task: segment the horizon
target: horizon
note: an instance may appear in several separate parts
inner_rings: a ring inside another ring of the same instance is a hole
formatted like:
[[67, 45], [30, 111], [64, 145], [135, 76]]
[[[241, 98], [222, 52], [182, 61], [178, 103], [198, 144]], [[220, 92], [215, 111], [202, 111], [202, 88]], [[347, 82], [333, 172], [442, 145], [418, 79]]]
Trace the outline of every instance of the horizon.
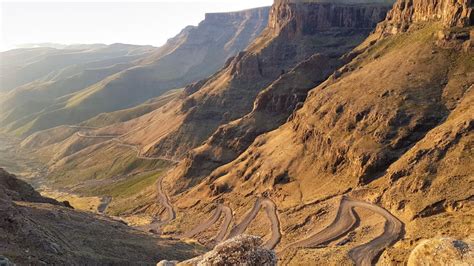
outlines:
[[[187, 26], [196, 26], [204, 19], [205, 13], [226, 12], [236, 11], [272, 5], [273, 0], [233, 0], [227, 1], [205, 0], [182, 0], [172, 2], [166, 1], [115, 2], [111, 1], [94, 2], [84, 1], [78, 2], [74, 1], [59, 2], [55, 1], [11, 2], [0, 1], [1, 16], [0, 23], [1, 32], [0, 51], [29, 47], [36, 44], [57, 44], [64, 45], [87, 44], [104, 44], [108, 45], [118, 43], [137, 45], [149, 45], [157, 47], [161, 46]], [[134, 18], [129, 20], [123, 18]]]

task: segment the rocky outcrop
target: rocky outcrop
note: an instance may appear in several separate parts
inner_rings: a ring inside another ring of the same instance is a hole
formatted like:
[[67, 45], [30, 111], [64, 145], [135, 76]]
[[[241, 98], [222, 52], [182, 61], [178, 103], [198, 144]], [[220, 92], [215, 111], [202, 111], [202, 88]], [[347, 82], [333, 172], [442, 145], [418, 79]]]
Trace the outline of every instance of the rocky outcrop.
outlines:
[[259, 265], [272, 266], [277, 266], [277, 258], [274, 252], [261, 247], [263, 243], [262, 239], [260, 237], [244, 235], [241, 235], [223, 242], [219, 244], [211, 251], [199, 257], [176, 264], [180, 265], [244, 265], [255, 266]]
[[411, 253], [408, 262], [407, 266], [442, 265], [470, 265], [474, 264], [474, 242], [458, 240], [450, 238], [435, 238], [437, 239], [422, 240]]
[[53, 199], [43, 197], [27, 183], [23, 181], [18, 179], [13, 175], [8, 173], [4, 169], [0, 168], [0, 185], [4, 190], [5, 196], [6, 196], [15, 201], [26, 201], [40, 203], [47, 203], [51, 204], [65, 206]]
[[471, 0], [462, 0], [458, 1], [450, 0], [398, 0], [395, 4], [392, 10], [388, 13], [386, 21], [379, 26], [379, 30], [387, 34], [394, 34], [408, 30], [412, 24], [434, 21], [440, 21], [444, 27], [465, 27], [473, 24], [474, 20], [474, 15], [472, 8]]

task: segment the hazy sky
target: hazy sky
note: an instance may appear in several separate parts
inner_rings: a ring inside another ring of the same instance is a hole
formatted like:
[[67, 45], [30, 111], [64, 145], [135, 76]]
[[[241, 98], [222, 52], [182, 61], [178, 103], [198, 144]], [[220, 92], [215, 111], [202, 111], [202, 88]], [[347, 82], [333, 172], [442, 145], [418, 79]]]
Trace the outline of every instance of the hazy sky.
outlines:
[[114, 2], [110, 1], [94, 2], [79, 1], [43, 2], [39, 1], [27, 2], [16, 1], [12, 2], [0, 0], [1, 41], [0, 50], [5, 50], [13, 48], [18, 44], [48, 42], [65, 44], [86, 43], [104, 43], [108, 44], [117, 42], [135, 44], [147, 44], [157, 46], [161, 45], [169, 38], [174, 36], [183, 28], [188, 25], [196, 25], [203, 19], [206, 12], [217, 12], [241, 10], [254, 7], [271, 5], [274, 0], [177, 0], [138, 2]]

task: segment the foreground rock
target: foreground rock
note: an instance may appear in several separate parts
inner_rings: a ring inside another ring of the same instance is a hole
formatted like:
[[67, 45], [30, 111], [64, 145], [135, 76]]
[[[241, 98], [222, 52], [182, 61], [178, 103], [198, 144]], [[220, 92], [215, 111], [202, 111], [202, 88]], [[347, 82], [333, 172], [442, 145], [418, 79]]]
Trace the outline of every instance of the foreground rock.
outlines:
[[463, 241], [450, 238], [437, 238], [423, 241], [412, 251], [408, 260], [408, 266], [423, 265], [474, 265], [474, 242], [470, 241]]
[[156, 265], [232, 265], [277, 265], [277, 259], [274, 252], [261, 247], [263, 242], [260, 237], [244, 235], [241, 235], [224, 242], [218, 245], [211, 251], [201, 256], [177, 264], [169, 261], [161, 261]]

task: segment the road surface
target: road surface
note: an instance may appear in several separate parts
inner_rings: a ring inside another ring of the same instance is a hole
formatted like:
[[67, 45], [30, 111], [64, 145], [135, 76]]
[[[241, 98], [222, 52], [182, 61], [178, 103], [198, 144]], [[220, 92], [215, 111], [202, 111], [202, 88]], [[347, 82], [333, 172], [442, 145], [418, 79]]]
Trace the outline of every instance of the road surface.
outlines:
[[403, 224], [394, 216], [386, 210], [374, 204], [353, 199], [343, 196], [341, 200], [339, 208], [335, 218], [332, 223], [322, 230], [305, 239], [293, 243], [281, 250], [283, 251], [288, 248], [310, 248], [324, 245], [345, 235], [356, 228], [360, 224], [360, 219], [353, 208], [364, 208], [382, 216], [386, 220], [383, 234], [368, 243], [364, 244], [353, 249], [349, 253], [350, 258], [354, 261], [356, 265], [371, 265], [384, 249], [393, 244], [396, 240], [400, 238], [403, 230]]
[[102, 213], [101, 214], [105, 213], [106, 210], [108, 206], [112, 200], [112, 197], [108, 196], [101, 198], [101, 202], [100, 204], [97, 208], [98, 213]]
[[209, 219], [198, 225], [190, 231], [186, 233], [181, 236], [183, 238], [190, 238], [208, 229], [216, 223], [217, 223], [222, 216], [224, 216], [224, 219], [220, 227], [218, 232], [214, 238], [213, 241], [216, 243], [223, 241], [230, 227], [231, 221], [232, 223], [233, 217], [232, 210], [227, 206], [219, 204]]
[[[176, 160], [169, 158], [168, 158], [161, 156], [157, 156], [155, 157], [142, 155], [141, 152], [139, 145], [128, 144], [123, 142], [120, 138], [121, 137], [125, 135], [88, 135], [81, 132], [77, 132], [76, 134], [77, 136], [82, 138], [99, 139], [111, 139], [111, 141], [114, 141], [118, 143], [118, 145], [125, 147], [130, 148], [137, 152], [136, 158], [144, 160], [163, 160], [168, 161], [174, 163], [178, 163], [179, 161], [180, 160]], [[84, 128], [82, 127], [75, 127], [78, 128]], [[72, 126], [68, 126], [72, 128], [74, 127]]]
[[251, 223], [256, 217], [261, 208], [264, 207], [266, 212], [267, 216], [271, 223], [271, 230], [272, 234], [270, 239], [264, 244], [264, 247], [270, 249], [274, 249], [281, 239], [280, 224], [275, 203], [271, 200], [267, 198], [258, 198], [251, 210], [247, 214], [241, 222], [233, 227], [227, 238], [231, 238], [243, 234], [248, 227]]

